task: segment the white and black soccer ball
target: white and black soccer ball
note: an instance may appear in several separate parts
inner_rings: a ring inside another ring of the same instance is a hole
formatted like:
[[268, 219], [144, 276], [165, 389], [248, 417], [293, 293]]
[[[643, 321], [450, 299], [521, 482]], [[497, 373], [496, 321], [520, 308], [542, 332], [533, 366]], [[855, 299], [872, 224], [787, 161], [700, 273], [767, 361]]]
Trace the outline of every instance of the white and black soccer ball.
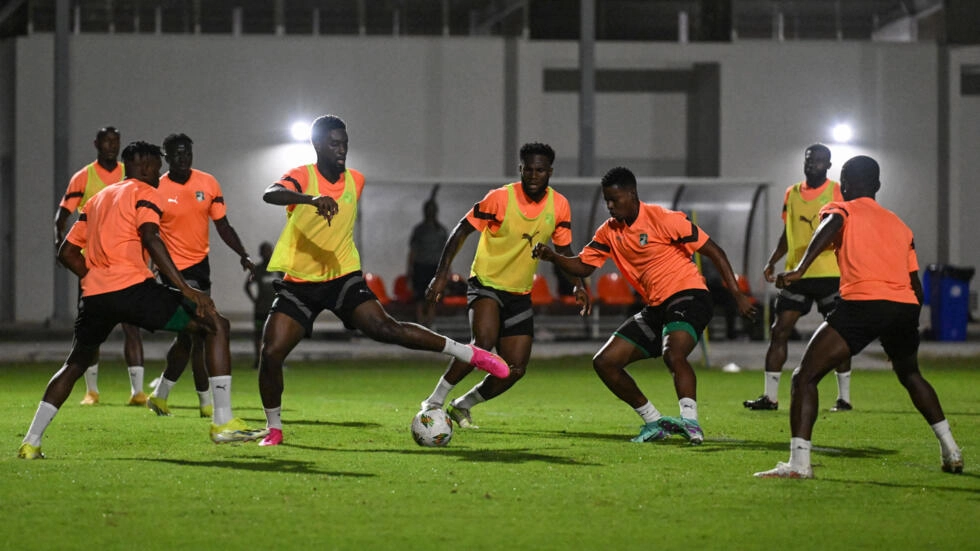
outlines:
[[434, 408], [422, 411], [416, 414], [411, 423], [411, 429], [413, 437], [417, 444], [428, 447], [439, 447], [446, 446], [451, 440], [453, 433], [452, 421], [447, 413], [441, 409]]

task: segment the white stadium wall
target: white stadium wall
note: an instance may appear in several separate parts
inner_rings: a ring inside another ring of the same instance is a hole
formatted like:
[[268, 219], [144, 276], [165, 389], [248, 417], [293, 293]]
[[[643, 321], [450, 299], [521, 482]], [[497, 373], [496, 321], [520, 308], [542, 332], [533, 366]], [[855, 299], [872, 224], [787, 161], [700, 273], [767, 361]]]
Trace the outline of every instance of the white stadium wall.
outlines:
[[[83, 35], [71, 38], [71, 84], [70, 162], [73, 171], [94, 159], [94, 130], [109, 123], [120, 127], [124, 143], [138, 138], [159, 143], [169, 132], [185, 132], [195, 140], [195, 167], [215, 174], [224, 188], [230, 220], [252, 252], [261, 240], [275, 240], [283, 222], [282, 210], [262, 203], [261, 191], [287, 168], [313, 159], [311, 146], [288, 140], [290, 122], [330, 112], [347, 120], [352, 143], [347, 165], [364, 171], [369, 181], [435, 178], [516, 178], [516, 167], [503, 169], [516, 152], [505, 150], [505, 42], [496, 38], [282, 37]], [[812, 141], [829, 141], [829, 126], [841, 116], [856, 126], [857, 143], [846, 148], [833, 145], [834, 179], [847, 156], [866, 152], [882, 161], [884, 189], [879, 198], [913, 226], [922, 263], [933, 262], [937, 252], [937, 47], [929, 44], [739, 42], [732, 44], [599, 43], [596, 56], [598, 68], [688, 68], [695, 62], [718, 62], [721, 73], [721, 177], [754, 178], [773, 183], [768, 212], [772, 236], [760, 247], [767, 250], [775, 243], [782, 189], [802, 177], [802, 151]], [[36, 35], [16, 40], [16, 320], [27, 322], [43, 321], [51, 315], [53, 275], [52, 224], [56, 196], [68, 182], [52, 183], [52, 36]], [[600, 173], [614, 163], [651, 158], [668, 171], [684, 165], [684, 96], [599, 95], [597, 102], [596, 170]], [[575, 68], [578, 53], [574, 42], [517, 42], [516, 147], [523, 141], [548, 141], [558, 150], [560, 176], [574, 176], [578, 129], [576, 95], [544, 92], [542, 75], [545, 68]], [[361, 244], [365, 267], [382, 274], [389, 285], [406, 264], [402, 244], [419, 218], [423, 197], [407, 201], [403, 194], [372, 194], [371, 200], [405, 203], [398, 219], [366, 220]], [[237, 259], [212, 231], [213, 294], [220, 309], [232, 315], [250, 312]], [[439, 217], [450, 229], [463, 213], [446, 203]], [[469, 258], [457, 260], [456, 271], [466, 271]], [[974, 236], [962, 236], [963, 250]], [[575, 235], [579, 245], [591, 235]], [[439, 198], [453, 192], [445, 185]]]

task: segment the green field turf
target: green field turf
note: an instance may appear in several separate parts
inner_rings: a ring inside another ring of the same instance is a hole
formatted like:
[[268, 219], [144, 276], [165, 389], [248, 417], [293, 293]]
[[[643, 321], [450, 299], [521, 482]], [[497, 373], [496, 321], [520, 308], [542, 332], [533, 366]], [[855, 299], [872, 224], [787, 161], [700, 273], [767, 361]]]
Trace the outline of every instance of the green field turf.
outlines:
[[[939, 394], [967, 464], [962, 476], [941, 473], [938, 442], [891, 372], [854, 372], [852, 386], [853, 412], [826, 413], [836, 397], [833, 374], [821, 384], [821, 413], [814, 433], [814, 480], [757, 480], [750, 475], [788, 459], [788, 375], [784, 377], [780, 412], [745, 411], [740, 401], [759, 395], [763, 381], [759, 372], [699, 371], [699, 411], [707, 442], [693, 448], [677, 437], [661, 443], [629, 443], [641, 420], [602, 386], [586, 357], [533, 361], [526, 378], [506, 395], [472, 410], [480, 430], [457, 431], [447, 449], [420, 448], [412, 440], [408, 427], [421, 399], [429, 394], [444, 366], [442, 362], [344, 361], [289, 365], [283, 407], [286, 445], [274, 448], [209, 443], [207, 420], [199, 419], [191, 376], [185, 376], [170, 396], [174, 417], [158, 418], [147, 410], [124, 407], [129, 385], [123, 365], [106, 361], [100, 368], [101, 405], [78, 406], [85, 389], [81, 380], [45, 435], [43, 461], [20, 461], [15, 454], [55, 365], [0, 364], [0, 520], [2, 549], [372, 549], [396, 550], [555, 549], [733, 549], [976, 549], [980, 538], [980, 372], [978, 359], [928, 362], [922, 369]], [[668, 374], [660, 362], [649, 361], [630, 370], [665, 415], [677, 415], [677, 403]], [[236, 414], [257, 426], [265, 425], [254, 373], [244, 364], [237, 366], [233, 389]], [[474, 373], [453, 394], [461, 394], [478, 380]], [[147, 368], [148, 381], [160, 366]]]

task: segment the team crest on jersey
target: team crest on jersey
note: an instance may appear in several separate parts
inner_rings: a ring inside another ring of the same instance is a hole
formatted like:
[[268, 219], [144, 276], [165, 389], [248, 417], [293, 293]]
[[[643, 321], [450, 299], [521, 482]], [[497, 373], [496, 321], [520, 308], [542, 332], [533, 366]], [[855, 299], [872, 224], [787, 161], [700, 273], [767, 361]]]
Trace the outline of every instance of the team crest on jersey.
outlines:
[[340, 202], [350, 204], [354, 202], [354, 194], [350, 192], [344, 192], [340, 198]]
[[549, 213], [548, 212], [545, 216], [545, 220], [546, 224], [550, 225], [554, 225], [555, 222], [553, 214]]
[[639, 245], [644, 246], [648, 244], [648, 234], [644, 233], [639, 235]]
[[203, 191], [195, 191], [195, 196], [198, 202], [203, 202], [205, 199], [205, 195]]

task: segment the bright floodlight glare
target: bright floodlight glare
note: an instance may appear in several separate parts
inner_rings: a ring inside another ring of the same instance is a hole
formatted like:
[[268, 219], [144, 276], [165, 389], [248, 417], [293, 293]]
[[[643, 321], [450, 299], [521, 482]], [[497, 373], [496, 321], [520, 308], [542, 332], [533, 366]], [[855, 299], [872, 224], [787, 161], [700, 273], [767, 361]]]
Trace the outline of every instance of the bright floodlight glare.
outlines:
[[309, 123], [303, 122], [295, 122], [291, 127], [290, 132], [294, 140], [299, 141], [305, 141], [310, 139], [310, 127]]
[[853, 138], [853, 131], [850, 125], [845, 123], [840, 123], [833, 127], [832, 134], [834, 140], [839, 143], [847, 143]]

